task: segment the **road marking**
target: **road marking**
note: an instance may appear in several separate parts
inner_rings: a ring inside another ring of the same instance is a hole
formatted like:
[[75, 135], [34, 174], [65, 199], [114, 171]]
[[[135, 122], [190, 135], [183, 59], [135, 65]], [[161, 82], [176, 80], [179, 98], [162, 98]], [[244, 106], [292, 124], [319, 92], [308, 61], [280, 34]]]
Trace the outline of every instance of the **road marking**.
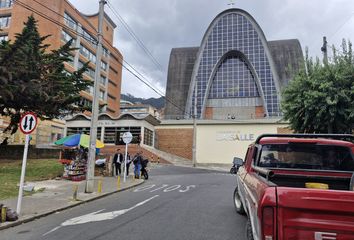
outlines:
[[159, 190], [168, 186], [168, 184], [164, 184], [160, 187], [150, 191], [151, 192], [153, 192]]
[[148, 190], [156, 186], [157, 185], [153, 184], [151, 185], [144, 186], [142, 187], [137, 188], [132, 192], [138, 192]]
[[55, 228], [44, 234], [42, 235], [44, 236], [48, 234], [53, 232], [62, 227], [67, 226], [82, 224], [92, 222], [102, 221], [106, 220], [110, 220], [122, 215], [140, 206], [141, 206], [155, 198], [159, 196], [160, 195], [156, 195], [152, 197], [134, 205], [133, 207], [116, 211], [101, 213], [99, 213], [103, 211], [106, 209], [104, 209], [81, 216], [66, 220], [65, 222], [61, 223], [61, 225]]
[[180, 188], [182, 186], [180, 185], [175, 185], [171, 186], [163, 190], [165, 191], [162, 192], [168, 192], [176, 190]]
[[[196, 188], [196, 185], [190, 185], [186, 186], [180, 185], [174, 185], [170, 186], [169, 184], [162, 184], [161, 186], [153, 184], [151, 185], [149, 185], [138, 188], [137, 188], [132, 192], [140, 192], [150, 190], [149, 192], [155, 192], [160, 190], [165, 193], [170, 192], [177, 191], [181, 193], [183, 193], [187, 192], [193, 188]], [[154, 188], [155, 187], [157, 188]]]

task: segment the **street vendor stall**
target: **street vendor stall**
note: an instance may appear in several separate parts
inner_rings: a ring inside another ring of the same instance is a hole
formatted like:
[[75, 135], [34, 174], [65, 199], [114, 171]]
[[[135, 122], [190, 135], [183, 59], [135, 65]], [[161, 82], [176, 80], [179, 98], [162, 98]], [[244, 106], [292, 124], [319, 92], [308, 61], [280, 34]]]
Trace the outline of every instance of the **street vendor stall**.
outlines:
[[[59, 161], [64, 165], [64, 169], [63, 178], [74, 181], [81, 181], [86, 179], [87, 164], [88, 158], [89, 135], [83, 134], [75, 134], [62, 138], [55, 142], [56, 145], [62, 146], [62, 148]], [[100, 148], [104, 147], [104, 144], [98, 140], [96, 140], [96, 149], [100, 149]]]

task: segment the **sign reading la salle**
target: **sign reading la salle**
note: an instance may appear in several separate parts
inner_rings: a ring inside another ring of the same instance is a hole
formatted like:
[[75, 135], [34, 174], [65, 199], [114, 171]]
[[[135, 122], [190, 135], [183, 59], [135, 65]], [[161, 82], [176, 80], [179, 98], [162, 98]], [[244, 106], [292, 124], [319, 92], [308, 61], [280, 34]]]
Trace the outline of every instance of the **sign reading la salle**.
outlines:
[[253, 141], [255, 140], [255, 136], [254, 134], [246, 133], [242, 133], [234, 131], [222, 131], [216, 133], [216, 140], [219, 141]]

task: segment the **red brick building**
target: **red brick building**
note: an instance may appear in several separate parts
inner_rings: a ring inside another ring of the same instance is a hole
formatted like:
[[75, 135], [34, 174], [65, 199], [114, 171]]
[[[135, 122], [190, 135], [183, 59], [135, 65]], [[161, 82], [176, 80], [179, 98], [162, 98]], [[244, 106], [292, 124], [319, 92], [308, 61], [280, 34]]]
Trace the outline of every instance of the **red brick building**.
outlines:
[[[83, 63], [90, 61], [88, 71], [84, 74], [84, 78], [89, 81], [94, 81], [95, 73], [96, 51], [96, 40], [98, 25], [98, 14], [90, 15], [86, 15], [80, 12], [71, 4], [66, 0], [22, 0], [18, 1], [6, 0], [0, 0], [0, 27], [2, 31], [0, 33], [0, 40], [13, 40], [16, 33], [22, 32], [23, 24], [32, 13], [38, 23], [39, 31], [41, 36], [52, 35], [44, 42], [50, 45], [49, 50], [58, 48], [71, 39], [74, 39], [72, 46], [79, 49], [72, 52], [72, 62], [65, 64], [66, 70], [72, 72], [81, 67]], [[106, 13], [103, 25], [103, 53], [101, 65], [99, 93], [99, 98], [100, 112], [104, 112], [114, 117], [119, 116], [120, 112], [120, 95], [121, 89], [122, 67], [121, 63], [123, 59], [122, 55], [117, 48], [113, 47], [114, 30], [116, 26]], [[81, 100], [78, 104], [92, 106], [93, 87], [81, 92]]]

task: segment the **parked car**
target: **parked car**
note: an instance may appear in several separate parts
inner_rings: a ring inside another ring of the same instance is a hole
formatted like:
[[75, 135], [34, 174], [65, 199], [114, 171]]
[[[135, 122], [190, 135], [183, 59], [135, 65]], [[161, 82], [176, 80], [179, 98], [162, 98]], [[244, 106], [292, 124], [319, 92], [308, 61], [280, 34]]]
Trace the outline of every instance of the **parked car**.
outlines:
[[299, 239], [319, 240], [323, 239], [354, 239], [354, 135], [309, 135], [303, 134], [281, 135], [268, 134], [258, 137], [256, 141], [248, 147], [245, 161], [237, 160], [237, 183], [234, 193], [234, 203], [237, 213], [246, 214], [248, 219], [246, 228], [248, 239], [274, 240]]

